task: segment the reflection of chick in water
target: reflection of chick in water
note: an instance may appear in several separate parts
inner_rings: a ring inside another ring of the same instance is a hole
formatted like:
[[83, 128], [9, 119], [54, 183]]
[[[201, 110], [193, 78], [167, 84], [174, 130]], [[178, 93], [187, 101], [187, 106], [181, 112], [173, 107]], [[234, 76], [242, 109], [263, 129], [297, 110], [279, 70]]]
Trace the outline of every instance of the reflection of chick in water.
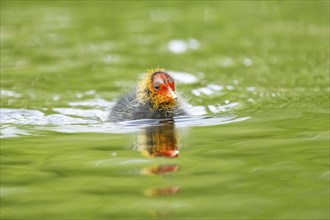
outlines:
[[[166, 157], [173, 158], [178, 157], [178, 152], [179, 154], [177, 139], [173, 121], [169, 120], [170, 121], [162, 121], [162, 123], [156, 126], [149, 127], [144, 130], [138, 135], [137, 142], [138, 150], [142, 152], [145, 156], [152, 157]], [[139, 173], [142, 175], [152, 176], [155, 175], [162, 175], [177, 171], [179, 170], [179, 166], [175, 164], [163, 164], [145, 168]], [[145, 195], [153, 197], [156, 196], [172, 195], [177, 194], [180, 190], [180, 186], [168, 186], [166, 187], [155, 187], [149, 188], [144, 191]]]
[[173, 121], [164, 121], [164, 124], [149, 127], [144, 130], [138, 135], [137, 142], [138, 150], [142, 152], [144, 155], [152, 157], [167, 157], [171, 158], [178, 157], [179, 151], [178, 149], [176, 133], [174, 127]]

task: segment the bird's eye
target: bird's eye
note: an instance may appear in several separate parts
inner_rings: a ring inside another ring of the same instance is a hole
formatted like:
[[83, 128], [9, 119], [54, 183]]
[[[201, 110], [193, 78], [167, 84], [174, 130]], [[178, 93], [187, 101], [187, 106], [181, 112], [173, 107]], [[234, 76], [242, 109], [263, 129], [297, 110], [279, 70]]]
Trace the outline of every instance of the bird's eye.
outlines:
[[155, 90], [159, 90], [160, 86], [159, 88], [159, 85], [155, 85], [154, 88]]

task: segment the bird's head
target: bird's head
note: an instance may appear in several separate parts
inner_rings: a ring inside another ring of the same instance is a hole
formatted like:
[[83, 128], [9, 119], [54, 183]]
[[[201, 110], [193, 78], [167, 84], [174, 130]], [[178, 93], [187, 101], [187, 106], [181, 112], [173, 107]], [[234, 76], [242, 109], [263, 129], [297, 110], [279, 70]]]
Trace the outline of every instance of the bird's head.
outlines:
[[150, 100], [155, 108], [169, 108], [175, 105], [177, 97], [175, 90], [175, 83], [173, 78], [169, 74], [158, 68], [158, 69], [149, 70], [144, 80], [139, 83], [139, 98], [142, 100]]

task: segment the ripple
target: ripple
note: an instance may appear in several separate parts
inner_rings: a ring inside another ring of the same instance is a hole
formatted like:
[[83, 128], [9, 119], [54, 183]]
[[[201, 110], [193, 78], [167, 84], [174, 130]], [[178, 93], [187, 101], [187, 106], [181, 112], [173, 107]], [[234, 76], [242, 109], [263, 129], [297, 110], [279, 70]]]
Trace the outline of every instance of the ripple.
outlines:
[[64, 115], [60, 114], [56, 114], [46, 115], [42, 112], [37, 110], [19, 109], [7, 109], [1, 108], [3, 109], [0, 109], [1, 114], [0, 118], [1, 122], [1, 124], [5, 124], [28, 125], [56, 125], [79, 124], [88, 124], [95, 123], [98, 121], [79, 118], [71, 117]]
[[92, 119], [97, 120], [106, 121], [107, 118], [109, 114], [108, 111], [101, 110], [97, 109], [85, 109], [67, 108], [54, 108], [53, 110], [61, 114], [75, 116]]
[[[174, 120], [176, 128], [182, 128], [198, 126], [208, 126], [226, 124], [247, 120], [249, 117], [238, 118], [234, 116], [211, 117], [199, 116], [193, 116], [175, 117], [173, 120], [169, 119], [160, 120], [156, 119], [146, 119], [127, 121], [116, 123], [105, 122], [109, 111], [103, 110], [88, 110], [68, 108], [56, 108], [54, 110], [62, 114], [56, 114], [46, 115], [42, 112], [37, 110], [19, 109], [1, 109], [1, 138], [15, 137], [25, 135], [30, 135], [32, 130], [34, 134], [39, 132], [36, 131], [52, 131], [66, 133], [84, 133], [88, 132], [97, 133], [129, 133], [136, 132], [147, 127], [153, 126], [157, 126], [162, 123], [173, 123]], [[233, 107], [228, 105], [227, 107], [221, 106], [213, 106], [212, 108], [219, 109], [216, 111], [222, 111], [222, 108], [229, 108]], [[234, 105], [234, 103], [229, 104]]]
[[236, 102], [229, 103], [231, 102], [229, 100], [225, 100], [226, 105], [208, 105], [208, 107], [211, 112], [217, 114], [215, 113], [226, 112], [238, 106], [240, 104]]
[[[196, 96], [206, 95], [207, 96], [219, 93], [219, 91], [220, 91], [224, 90], [224, 86], [219, 85], [215, 84], [209, 84], [204, 87], [199, 88], [195, 89], [194, 88], [191, 92]], [[228, 85], [226, 88], [228, 89]], [[234, 88], [233, 86], [232, 89]]]
[[2, 138], [6, 138], [17, 137], [25, 135], [29, 135], [30, 134], [26, 131], [19, 129], [15, 127], [9, 126], [3, 126], [2, 124], [1, 129], [1, 133], [0, 137]]
[[[71, 125], [52, 127], [45, 127], [44, 130], [50, 130], [58, 132], [69, 133], [85, 133], [83, 132], [92, 133], [133, 133], [145, 128], [152, 126], [156, 126], [162, 123], [167, 122], [166, 120], [148, 119], [143, 119], [139, 120], [126, 121], [117, 123], [108, 123], [110, 122], [96, 124], [84, 125]], [[231, 123], [244, 121], [249, 119], [249, 117], [245, 117], [237, 118], [232, 116], [230, 117], [208, 117], [189, 116], [185, 117], [178, 117], [174, 118], [176, 128], [185, 128], [197, 126], [211, 126]]]
[[16, 92], [8, 90], [1, 90], [0, 92], [1, 96], [5, 96], [9, 97], [18, 98], [22, 97], [22, 95]]

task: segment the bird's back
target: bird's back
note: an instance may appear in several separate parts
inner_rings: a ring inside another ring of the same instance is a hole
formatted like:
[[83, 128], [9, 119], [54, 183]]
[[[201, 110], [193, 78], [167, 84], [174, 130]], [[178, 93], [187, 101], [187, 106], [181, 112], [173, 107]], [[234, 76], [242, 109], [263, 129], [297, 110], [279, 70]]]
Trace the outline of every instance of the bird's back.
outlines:
[[109, 117], [109, 122], [116, 122], [128, 120], [145, 119], [152, 119], [171, 118], [175, 116], [183, 115], [187, 115], [186, 111], [185, 111], [180, 103], [176, 105], [171, 109], [162, 110], [154, 109], [151, 103], [147, 102], [143, 103], [138, 100], [136, 90], [132, 91], [118, 100], [116, 104], [112, 108]]
[[139, 104], [136, 98], [136, 93], [134, 90], [126, 95], [120, 98], [112, 108], [109, 117], [109, 121], [114, 122], [133, 119], [133, 117], [135, 109], [139, 108], [138, 104]]

